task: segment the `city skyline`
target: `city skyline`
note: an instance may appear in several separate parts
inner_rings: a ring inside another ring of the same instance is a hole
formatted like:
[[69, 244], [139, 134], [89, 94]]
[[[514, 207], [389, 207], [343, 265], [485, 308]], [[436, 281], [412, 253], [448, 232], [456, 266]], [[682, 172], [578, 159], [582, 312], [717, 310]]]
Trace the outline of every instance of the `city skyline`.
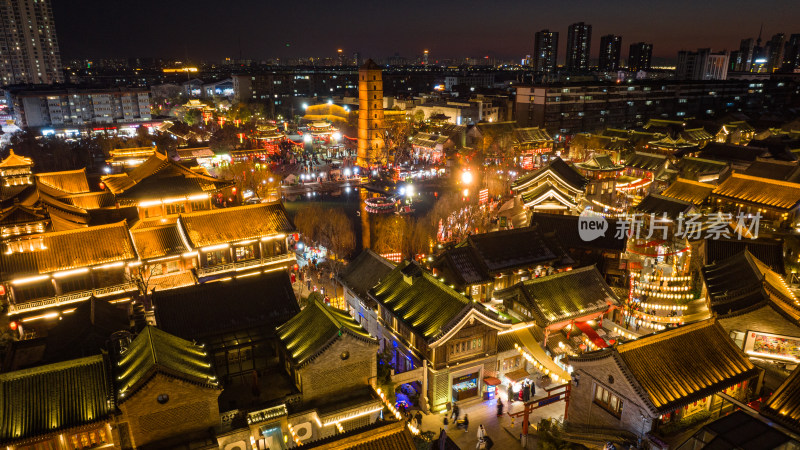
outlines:
[[[157, 5], [162, 14], [152, 15], [157, 3], [146, 0], [133, 10], [122, 4], [110, 4], [89, 0], [86, 9], [69, 8], [65, 2], [54, 2], [53, 7], [63, 58], [98, 58], [147, 56], [196, 60], [220, 60], [226, 57], [258, 59], [308, 56], [333, 58], [340, 47], [347, 55], [357, 51], [364, 57], [382, 59], [395, 54], [410, 57], [421, 55], [424, 49], [430, 50], [431, 59], [488, 56], [505, 59], [519, 59], [533, 52], [534, 32], [547, 28], [566, 36], [567, 26], [582, 21], [593, 26], [594, 40], [590, 59], [596, 61], [599, 53], [599, 36], [613, 34], [623, 36], [623, 46], [640, 41], [653, 43], [653, 58], [674, 60], [679, 50], [710, 47], [715, 51], [737, 49], [741, 39], [756, 36], [763, 22], [765, 36], [781, 33], [792, 34], [800, 20], [800, 12], [790, 1], [778, 0], [757, 4], [745, 2], [673, 2], [668, 5], [646, 5], [624, 1], [614, 8], [583, 1], [567, 4], [528, 5], [510, 1], [488, 12], [474, 4], [437, 3], [424, 5], [424, 14], [413, 4], [389, 5], [381, 9], [352, 0], [334, 5], [312, 3], [301, 15], [277, 5], [267, 6], [255, 3], [238, 8], [218, 9], [213, 2], [201, 0], [190, 10], [178, 10], [178, 6]], [[564, 64], [566, 40], [559, 41], [559, 64]], [[463, 23], [480, 23], [480, 33]], [[127, 34], [130, 29], [147, 29], [147, 33]], [[207, 12], [214, 10], [214, 22], [208, 23]], [[445, 20], [451, 14], [462, 16], [461, 20]], [[414, 22], [413, 33], [408, 33], [410, 20]], [[99, 20], [103, 17], [114, 17], [115, 21]], [[86, 28], [87, 19], [93, 24]]]

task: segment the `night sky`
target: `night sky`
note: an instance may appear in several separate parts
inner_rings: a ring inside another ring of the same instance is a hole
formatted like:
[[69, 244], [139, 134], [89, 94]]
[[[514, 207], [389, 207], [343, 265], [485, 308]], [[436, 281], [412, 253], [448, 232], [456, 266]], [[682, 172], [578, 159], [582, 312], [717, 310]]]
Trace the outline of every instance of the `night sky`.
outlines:
[[396, 53], [410, 58], [429, 48], [432, 60], [438, 57], [492, 56], [518, 59], [532, 52], [534, 31], [546, 28], [559, 32], [559, 60], [563, 63], [567, 25], [581, 20], [592, 25], [592, 56], [597, 57], [600, 36], [611, 33], [623, 35], [623, 58], [627, 58], [629, 43], [644, 41], [654, 43], [654, 57], [674, 59], [678, 50], [710, 47], [715, 50], [736, 50], [742, 38], [756, 37], [763, 21], [765, 42], [775, 32], [800, 33], [800, 2], [796, 0], [732, 0], [612, 1], [562, 0], [542, 1], [498, 0], [494, 1], [406, 0], [393, 1], [319, 0], [288, 1], [260, 0], [137, 0], [52, 0], [62, 59], [146, 56], [211, 60], [239, 56], [239, 41], [243, 57], [259, 60], [270, 57], [311, 56], [333, 56], [340, 47], [349, 55], [358, 50], [363, 57], [385, 58]]

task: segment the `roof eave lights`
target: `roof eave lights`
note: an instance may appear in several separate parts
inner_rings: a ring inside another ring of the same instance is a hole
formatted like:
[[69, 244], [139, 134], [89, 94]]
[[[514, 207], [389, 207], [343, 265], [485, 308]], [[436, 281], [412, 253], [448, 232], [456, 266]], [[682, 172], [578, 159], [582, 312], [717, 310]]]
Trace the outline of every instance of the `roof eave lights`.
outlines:
[[20, 279], [12, 281], [11, 284], [16, 285], [21, 285], [46, 280], [50, 278], [48, 275], [39, 275], [41, 276], [36, 276], [25, 278]]
[[87, 273], [89, 272], [89, 268], [81, 268], [79, 269], [71, 270], [60, 272], [54, 273], [53, 276], [55, 278], [61, 278], [70, 276], [75, 275]]
[[230, 247], [230, 244], [227, 243], [205, 247], [202, 248], [201, 251], [206, 252], [214, 251], [219, 250], [226, 249]]

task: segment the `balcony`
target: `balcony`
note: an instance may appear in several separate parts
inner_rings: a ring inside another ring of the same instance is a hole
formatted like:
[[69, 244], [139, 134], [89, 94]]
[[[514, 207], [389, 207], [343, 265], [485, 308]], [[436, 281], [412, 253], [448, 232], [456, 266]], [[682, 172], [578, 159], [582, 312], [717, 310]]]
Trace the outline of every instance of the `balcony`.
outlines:
[[242, 271], [247, 269], [267, 266], [277, 264], [295, 262], [295, 255], [292, 253], [288, 253], [276, 256], [239, 262], [218, 265], [210, 267], [200, 268], [197, 269], [197, 277], [201, 278], [222, 273], [233, 271]]
[[43, 309], [56, 308], [86, 300], [93, 296], [98, 298], [135, 291], [138, 289], [135, 283], [128, 282], [120, 284], [93, 289], [73, 292], [54, 296], [37, 299], [20, 303], [10, 304], [8, 311], [9, 316], [24, 314]]

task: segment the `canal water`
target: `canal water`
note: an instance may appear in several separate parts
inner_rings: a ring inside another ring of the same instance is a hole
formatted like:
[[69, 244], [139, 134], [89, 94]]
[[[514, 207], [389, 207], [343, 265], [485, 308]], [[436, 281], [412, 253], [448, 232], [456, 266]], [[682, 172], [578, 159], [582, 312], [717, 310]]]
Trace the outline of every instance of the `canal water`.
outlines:
[[[338, 208], [345, 212], [353, 225], [356, 238], [356, 249], [352, 256], [357, 255], [363, 248], [363, 234], [362, 219], [359, 213], [361, 206], [361, 198], [362, 188], [345, 188], [331, 193], [309, 193], [285, 196], [283, 200], [289, 218], [293, 220], [299, 210], [312, 204], [316, 204], [325, 209]], [[429, 211], [437, 197], [437, 192], [421, 192], [415, 196], [413, 216], [418, 218], [423, 216]]]

